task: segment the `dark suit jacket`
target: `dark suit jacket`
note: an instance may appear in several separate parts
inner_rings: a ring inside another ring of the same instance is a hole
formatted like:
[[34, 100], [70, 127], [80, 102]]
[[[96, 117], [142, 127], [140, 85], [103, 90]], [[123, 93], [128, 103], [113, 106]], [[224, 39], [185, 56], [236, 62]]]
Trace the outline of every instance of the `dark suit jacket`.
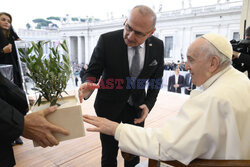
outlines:
[[[124, 41], [123, 36], [123, 30], [119, 30], [117, 31], [111, 32], [101, 35], [92, 55], [91, 61], [84, 77], [84, 80], [91, 80], [92, 76], [93, 82], [98, 82], [94, 79], [99, 79], [101, 76], [101, 82], [99, 82], [101, 88], [98, 91], [95, 103], [95, 109], [98, 116], [102, 116], [108, 118], [112, 120], [117, 120], [122, 115], [121, 111], [124, 106], [128, 100], [129, 96], [133, 94], [135, 101], [135, 106], [138, 106], [142, 104], [146, 104], [150, 111], [153, 108], [161, 86], [164, 66], [164, 51], [163, 42], [157, 38], [152, 36], [145, 41], [145, 45], [146, 49], [145, 54], [145, 59], [144, 66], [136, 81], [136, 85], [134, 88], [133, 85], [130, 81], [131, 81], [129, 71], [128, 55], [127, 46]], [[149, 79], [150, 83], [146, 94], [145, 89], [146, 81]]]
[[184, 85], [184, 77], [181, 75], [179, 75], [178, 82], [179, 86], [176, 90], [174, 87], [175, 83], [175, 75], [173, 75], [169, 77], [168, 86], [168, 91], [173, 92], [181, 93], [181, 87], [185, 86]]
[[81, 84], [82, 83], [84, 82], [84, 75], [86, 71], [83, 67], [82, 67], [80, 71]]
[[14, 41], [18, 39], [20, 39], [19, 38], [15, 32], [11, 29], [9, 38], [5, 38], [3, 34], [1, 27], [0, 30], [0, 49], [2, 49], [7, 45], [10, 43], [11, 45], [12, 43], [12, 51], [11, 53], [3, 54], [0, 55], [0, 64], [9, 64], [13, 66], [13, 74], [14, 82], [19, 88], [23, 89], [22, 82], [22, 80], [18, 58]]
[[1, 135], [0, 140], [0, 166], [14, 166], [15, 164], [14, 156], [11, 144], [14, 140], [22, 134], [24, 123], [24, 115], [26, 114], [28, 107], [26, 98], [25, 93], [14, 84], [7, 79], [3, 77], [1, 73], [0, 74], [0, 131]]
[[[190, 73], [187, 73], [185, 77], [185, 82], [184, 80], [185, 87], [187, 87], [192, 90], [196, 88], [196, 86], [195, 85], [190, 83]], [[190, 91], [185, 88], [185, 94], [188, 94], [189, 95], [191, 91]]]

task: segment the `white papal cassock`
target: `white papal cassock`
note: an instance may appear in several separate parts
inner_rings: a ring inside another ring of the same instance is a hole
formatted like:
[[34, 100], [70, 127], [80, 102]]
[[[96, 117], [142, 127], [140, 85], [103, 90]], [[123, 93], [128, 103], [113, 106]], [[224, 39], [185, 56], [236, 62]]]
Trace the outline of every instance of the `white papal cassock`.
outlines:
[[147, 128], [147, 129], [126, 124], [120, 124], [117, 129], [115, 135], [115, 139], [119, 141], [119, 146], [122, 151], [144, 156], [152, 159], [161, 160], [177, 160], [185, 164], [187, 164], [195, 158], [210, 159], [250, 159], [250, 80], [243, 74], [236, 70], [231, 65], [206, 81], [199, 89], [192, 92], [190, 97], [181, 108], [176, 117], [169, 119], [163, 127], [156, 129]]

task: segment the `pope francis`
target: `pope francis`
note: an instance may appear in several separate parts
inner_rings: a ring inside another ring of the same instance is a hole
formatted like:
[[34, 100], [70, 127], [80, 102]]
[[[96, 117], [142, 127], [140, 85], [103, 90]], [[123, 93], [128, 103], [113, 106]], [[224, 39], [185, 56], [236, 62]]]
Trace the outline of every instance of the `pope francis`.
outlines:
[[189, 99], [183, 105], [175, 118], [167, 121], [165, 125], [158, 129], [143, 128], [127, 124], [113, 122], [103, 118], [86, 115], [83, 116], [83, 120], [95, 126], [86, 130], [90, 131], [99, 132], [110, 135], [114, 135], [116, 140], [119, 142], [119, 146], [122, 151], [158, 160], [177, 160], [185, 164], [189, 164], [193, 160], [197, 158], [206, 159], [250, 159], [250, 100], [250, 82], [247, 76], [235, 69], [231, 66], [232, 50], [231, 44], [221, 35], [211, 33], [204, 35], [193, 42], [189, 48], [187, 54], [187, 58], [186, 69], [190, 71], [193, 84], [198, 85], [197, 89], [192, 91]]

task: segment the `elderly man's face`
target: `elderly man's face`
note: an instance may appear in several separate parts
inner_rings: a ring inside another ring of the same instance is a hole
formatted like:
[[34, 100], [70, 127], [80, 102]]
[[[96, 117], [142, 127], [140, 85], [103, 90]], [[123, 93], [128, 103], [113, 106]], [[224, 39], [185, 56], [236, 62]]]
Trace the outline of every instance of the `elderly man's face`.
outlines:
[[187, 55], [187, 62], [185, 68], [190, 71], [191, 76], [193, 84], [197, 85], [195, 86], [200, 86], [210, 77], [208, 72], [210, 61], [206, 58], [205, 53], [203, 53], [202, 54], [200, 45], [201, 46], [204, 44], [205, 40], [206, 39], [200, 38], [198, 39], [192, 43], [188, 50]]
[[155, 30], [156, 29], [152, 27], [153, 23], [153, 20], [151, 16], [142, 16], [139, 12], [137, 8], [135, 8], [131, 13], [129, 18], [125, 22], [123, 36], [126, 45], [133, 47], [134, 46], [138, 46], [145, 42], [145, 40], [153, 34]]

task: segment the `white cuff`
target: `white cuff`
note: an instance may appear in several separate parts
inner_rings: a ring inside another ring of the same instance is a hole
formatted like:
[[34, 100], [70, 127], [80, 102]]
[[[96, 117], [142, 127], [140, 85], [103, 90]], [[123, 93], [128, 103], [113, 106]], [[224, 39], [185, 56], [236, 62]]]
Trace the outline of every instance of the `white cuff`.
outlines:
[[124, 124], [122, 123], [120, 123], [116, 129], [114, 137], [117, 141], [119, 141], [120, 135], [122, 129]]

